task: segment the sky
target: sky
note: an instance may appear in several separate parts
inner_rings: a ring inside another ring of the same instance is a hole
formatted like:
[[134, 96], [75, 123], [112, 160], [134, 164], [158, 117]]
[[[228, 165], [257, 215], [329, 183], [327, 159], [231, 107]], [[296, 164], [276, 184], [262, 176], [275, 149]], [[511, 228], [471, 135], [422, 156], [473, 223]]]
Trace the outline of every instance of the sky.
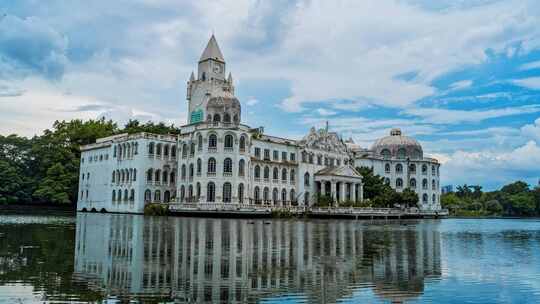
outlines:
[[441, 184], [479, 184], [490, 191], [517, 179], [536, 185], [540, 177], [540, 2], [523, 0], [451, 0], [275, 1], [236, 0], [232, 1], [124, 0], [110, 1], [0, 0], [0, 135], [15, 133], [26, 136], [39, 134], [56, 120], [83, 119], [106, 117], [122, 123], [132, 118], [181, 124], [186, 124], [186, 83], [211, 34], [215, 34], [235, 82], [236, 93], [242, 104], [242, 122], [254, 127], [263, 126], [268, 134], [299, 139], [313, 126], [322, 127], [328, 120], [330, 129], [366, 148], [395, 127], [420, 141], [426, 154], [442, 162]]

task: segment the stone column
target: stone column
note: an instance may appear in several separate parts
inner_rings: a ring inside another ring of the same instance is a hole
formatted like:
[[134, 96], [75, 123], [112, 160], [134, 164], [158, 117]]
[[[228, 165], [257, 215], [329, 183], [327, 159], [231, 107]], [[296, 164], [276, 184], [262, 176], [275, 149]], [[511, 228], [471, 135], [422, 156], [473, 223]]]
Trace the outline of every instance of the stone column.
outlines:
[[363, 202], [363, 184], [359, 184], [359, 190], [360, 202]]
[[353, 202], [356, 202], [356, 183], [351, 183], [351, 197]]
[[336, 194], [337, 186], [335, 181], [331, 181], [331, 195], [333, 203], [335, 200], [336, 202]]
[[340, 185], [340, 202], [345, 202], [346, 200], [346, 184], [345, 182], [341, 182]]

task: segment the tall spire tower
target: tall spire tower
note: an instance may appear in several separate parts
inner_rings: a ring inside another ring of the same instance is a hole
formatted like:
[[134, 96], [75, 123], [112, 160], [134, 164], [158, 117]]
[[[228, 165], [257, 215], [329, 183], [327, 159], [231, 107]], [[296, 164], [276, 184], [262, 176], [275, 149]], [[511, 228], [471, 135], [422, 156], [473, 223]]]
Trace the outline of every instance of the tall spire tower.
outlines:
[[[202, 122], [209, 119], [208, 115], [214, 116], [215, 101], [211, 110], [209, 110], [209, 102], [214, 98], [224, 98], [229, 100], [236, 99], [234, 96], [234, 88], [231, 74], [226, 78], [226, 62], [214, 35], [212, 35], [202, 53], [198, 63], [197, 79], [192, 73], [187, 84], [187, 98], [189, 111], [188, 124]], [[234, 115], [227, 115], [229, 116], [234, 118]], [[238, 119], [240, 119], [238, 111]]]

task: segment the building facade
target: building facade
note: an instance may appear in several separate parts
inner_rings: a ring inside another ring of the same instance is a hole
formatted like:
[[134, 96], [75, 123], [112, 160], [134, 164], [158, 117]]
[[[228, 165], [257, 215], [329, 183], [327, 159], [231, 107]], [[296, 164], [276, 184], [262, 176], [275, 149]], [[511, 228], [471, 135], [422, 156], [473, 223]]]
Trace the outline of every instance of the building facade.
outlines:
[[[308, 134], [300, 140], [287, 139], [265, 134], [263, 128], [253, 128], [241, 123], [241, 102], [236, 98], [232, 74], [226, 75], [226, 62], [213, 35], [199, 60], [197, 74], [192, 73], [187, 84], [188, 124], [181, 127], [181, 132], [179, 136], [158, 135], [145, 133], [135, 134], [123, 134], [100, 139], [96, 143], [82, 147], [78, 210], [125, 212], [141, 213], [148, 202], [172, 202], [190, 204], [212, 203], [269, 205], [278, 206], [312, 206], [320, 195], [331, 197], [335, 205], [345, 202], [363, 201], [363, 189], [362, 178], [355, 168], [359, 166], [372, 166], [377, 174], [386, 176], [387, 172], [381, 169], [389, 162], [393, 169], [400, 163], [409, 167], [407, 161], [396, 156], [379, 157], [379, 151], [360, 150], [351, 142], [346, 142], [328, 128], [320, 129], [311, 128]], [[423, 157], [414, 161], [421, 169], [424, 164], [435, 164], [438, 184], [438, 163]], [[388, 176], [391, 184], [400, 180], [396, 171], [394, 176]], [[438, 205], [422, 204], [424, 209], [436, 209]], [[425, 194], [439, 194], [427, 190]], [[403, 181], [398, 189], [405, 187]]]

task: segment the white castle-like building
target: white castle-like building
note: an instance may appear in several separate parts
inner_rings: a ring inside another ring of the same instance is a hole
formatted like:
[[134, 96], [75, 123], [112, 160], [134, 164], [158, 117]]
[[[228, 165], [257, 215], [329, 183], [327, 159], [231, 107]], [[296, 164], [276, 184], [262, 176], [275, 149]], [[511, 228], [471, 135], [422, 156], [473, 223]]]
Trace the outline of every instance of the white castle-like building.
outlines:
[[262, 128], [252, 128], [241, 123], [241, 104], [236, 97], [232, 74], [226, 75], [226, 63], [214, 36], [212, 35], [199, 61], [197, 77], [192, 73], [187, 84], [188, 124], [182, 126], [180, 135], [160, 135], [145, 133], [117, 135], [99, 139], [94, 144], [82, 146], [78, 203], [77, 210], [142, 213], [146, 204], [152, 202], [170, 202], [196, 204], [215, 203], [284, 206], [313, 206], [319, 195], [331, 196], [336, 206], [346, 201], [363, 201], [362, 176], [354, 169], [361, 166], [373, 167], [374, 173], [384, 177], [386, 182], [399, 192], [409, 187], [418, 193], [420, 200], [419, 205], [422, 210], [440, 210], [439, 164], [436, 159], [424, 157], [422, 146], [414, 139], [403, 135], [399, 129], [392, 129], [390, 136], [377, 140], [371, 149], [362, 149], [351, 140], [344, 141], [337, 133], [328, 130], [311, 128], [310, 133], [300, 140], [287, 139], [265, 134]]

